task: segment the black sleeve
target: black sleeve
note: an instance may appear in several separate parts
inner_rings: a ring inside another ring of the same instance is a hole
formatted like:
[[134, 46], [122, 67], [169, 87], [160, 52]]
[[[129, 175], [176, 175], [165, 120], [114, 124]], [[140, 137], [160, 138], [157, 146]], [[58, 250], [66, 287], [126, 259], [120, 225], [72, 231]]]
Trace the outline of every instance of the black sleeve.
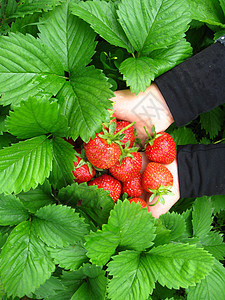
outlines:
[[181, 198], [193, 197], [197, 197], [205, 195], [225, 195], [225, 144], [213, 144], [211, 145], [192, 145], [178, 146], [177, 152], [180, 195]]
[[225, 103], [225, 45], [223, 44], [225, 37], [222, 38], [214, 44], [188, 59], [174, 68], [155, 79], [155, 82], [160, 90], [165, 99], [177, 126], [183, 126], [196, 118], [200, 114], [208, 111], [224, 103]]

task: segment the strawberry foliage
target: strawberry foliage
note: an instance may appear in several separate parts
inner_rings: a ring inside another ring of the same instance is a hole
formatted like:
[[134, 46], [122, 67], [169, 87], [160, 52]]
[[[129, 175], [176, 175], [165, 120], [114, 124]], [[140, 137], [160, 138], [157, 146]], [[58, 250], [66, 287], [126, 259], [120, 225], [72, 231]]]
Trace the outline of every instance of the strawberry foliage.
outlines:
[[[83, 142], [87, 142], [101, 131], [102, 125], [110, 120], [111, 99], [116, 88], [130, 88], [135, 94], [145, 90], [155, 78], [211, 44], [225, 32], [225, 0], [175, 0], [96, 0], [90, 1], [66, 0], [2, 0], [0, 8], [0, 238], [0, 297], [5, 300], [34, 299], [54, 300], [97, 299], [135, 299], [191, 299], [224, 299], [225, 272], [223, 267], [225, 248], [223, 237], [224, 227], [225, 196], [215, 196], [192, 199], [182, 199], [167, 213], [156, 219], [138, 203], [130, 202], [123, 197], [115, 203], [105, 190], [83, 183], [76, 183], [73, 176], [75, 155], [74, 146], [66, 141], [71, 138], [78, 147]], [[225, 105], [209, 111], [187, 125], [178, 129], [173, 123], [168, 130], [177, 145], [223, 142], [225, 137], [224, 124]]]

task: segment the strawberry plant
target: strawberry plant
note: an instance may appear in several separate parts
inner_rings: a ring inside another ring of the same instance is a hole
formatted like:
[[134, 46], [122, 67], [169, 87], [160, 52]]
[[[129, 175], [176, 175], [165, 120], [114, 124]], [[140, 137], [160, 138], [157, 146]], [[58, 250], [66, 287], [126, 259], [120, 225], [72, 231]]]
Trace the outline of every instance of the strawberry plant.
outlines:
[[[225, 32], [225, 0], [175, 0], [107, 0], [80, 1], [76, 0], [12, 0], [2, 1], [0, 12], [0, 298], [6, 300], [18, 299], [71, 300], [131, 299], [135, 300], [160, 299], [216, 300], [225, 298], [224, 243], [223, 237], [224, 225], [225, 195], [181, 200], [167, 213], [156, 219], [149, 213], [145, 203], [138, 198], [143, 192], [139, 164], [135, 176], [122, 184], [109, 174], [110, 145], [113, 145], [112, 155], [115, 159], [113, 169], [124, 151], [132, 150], [135, 135], [132, 126], [121, 132], [129, 123], [123, 120], [116, 121], [109, 115], [113, 107], [111, 100], [117, 88], [129, 88], [136, 94], [144, 90], [157, 77], [211, 44]], [[223, 142], [225, 137], [225, 105], [220, 106], [202, 115], [187, 125], [178, 128], [173, 123], [167, 131], [173, 138], [176, 145]], [[98, 139], [101, 152], [87, 146]], [[88, 172], [88, 179], [79, 179], [78, 169]], [[105, 165], [99, 164], [100, 152], [105, 154]], [[94, 156], [93, 168], [87, 160]], [[110, 187], [110, 176], [114, 185], [111, 192]], [[108, 147], [103, 152], [100, 142]], [[80, 156], [76, 150], [84, 146]]]

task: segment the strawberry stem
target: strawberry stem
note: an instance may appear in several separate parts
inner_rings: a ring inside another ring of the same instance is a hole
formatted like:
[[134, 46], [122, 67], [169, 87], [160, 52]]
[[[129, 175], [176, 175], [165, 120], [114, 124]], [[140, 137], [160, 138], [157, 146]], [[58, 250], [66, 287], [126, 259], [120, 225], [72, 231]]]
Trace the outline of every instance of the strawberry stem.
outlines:
[[162, 197], [162, 194], [160, 194], [156, 202], [152, 204], [149, 204], [149, 206], [154, 206], [158, 203], [159, 203]]
[[130, 124], [123, 128], [118, 132], [115, 134], [114, 138], [121, 134], [122, 133], [129, 128], [133, 126], [136, 122], [134, 122]]
[[152, 138], [148, 131], [147, 130], [147, 129], [144, 125], [144, 129], [146, 133], [150, 140], [151, 138], [152, 140]]

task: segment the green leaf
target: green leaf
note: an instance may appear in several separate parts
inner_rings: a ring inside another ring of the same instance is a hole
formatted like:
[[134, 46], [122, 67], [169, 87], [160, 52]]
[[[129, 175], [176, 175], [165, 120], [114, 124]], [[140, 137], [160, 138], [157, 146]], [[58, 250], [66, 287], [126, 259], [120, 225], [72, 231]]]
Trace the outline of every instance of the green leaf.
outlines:
[[29, 212], [34, 213], [40, 208], [47, 205], [52, 204], [56, 201], [55, 200], [52, 194], [51, 186], [48, 181], [46, 179], [43, 185], [39, 185], [36, 189], [32, 189], [26, 192], [22, 192], [17, 195], [17, 196], [22, 202], [24, 206]]
[[155, 222], [155, 226], [156, 230], [155, 232], [156, 236], [154, 240], [154, 246], [156, 246], [166, 244], [170, 242], [171, 238], [170, 234], [171, 230], [168, 229], [163, 225], [161, 220], [160, 219], [156, 219]]
[[0, 88], [2, 95], [0, 100], [0, 104], [6, 105], [9, 104], [18, 105], [21, 100], [25, 100], [30, 96], [38, 96], [46, 94], [50, 97], [59, 91], [65, 81], [64, 76], [63, 68], [60, 60], [54, 52], [39, 40], [30, 35], [23, 35], [19, 33], [16, 34], [12, 33], [8, 36], [0, 36]]
[[34, 233], [33, 227], [29, 221], [24, 221], [14, 228], [2, 249], [0, 260], [0, 266], [1, 278], [3, 285], [9, 296], [14, 296], [22, 297], [26, 294], [33, 292], [50, 277], [55, 268], [55, 267], [42, 241], [38, 239]]
[[163, 225], [168, 229], [170, 230], [170, 237], [172, 241], [179, 241], [180, 238], [184, 235], [185, 235], [186, 226], [184, 217], [181, 215], [177, 213], [173, 212], [171, 213], [167, 212], [166, 214], [161, 215], [159, 219], [161, 220]]
[[128, 86], [130, 86], [131, 92], [133, 92], [137, 95], [140, 91], [143, 92], [145, 91], [146, 87], [150, 86], [151, 82], [154, 78], [154, 74], [157, 73], [157, 69], [155, 66], [154, 62], [151, 58], [145, 57], [140, 57], [138, 58], [129, 58], [122, 62], [120, 66], [120, 71], [123, 75], [123, 79], [126, 80]]
[[206, 196], [200, 198], [197, 198], [195, 201], [193, 207], [192, 217], [193, 231], [193, 236], [199, 237], [203, 237], [208, 234], [212, 227], [212, 223], [213, 219], [212, 214], [213, 209], [212, 209], [210, 200], [211, 199]]
[[12, 225], [16, 225], [23, 221], [27, 220], [29, 216], [28, 212], [27, 211], [20, 200], [15, 196], [13, 195], [8, 195], [0, 194], [0, 225], [3, 226]]
[[63, 71], [67, 71], [69, 75], [65, 74], [67, 80], [57, 96], [62, 107], [63, 114], [67, 117], [70, 128], [69, 136], [76, 140], [80, 136], [86, 142], [98, 132], [101, 130], [102, 123], [109, 119], [109, 115], [106, 109], [113, 108], [110, 100], [114, 95], [110, 88], [111, 86], [107, 79], [101, 71], [94, 68], [94, 66], [84, 67], [90, 63], [96, 44], [94, 40], [95, 34], [91, 28], [84, 22], [77, 17], [70, 15], [69, 3], [66, 4], [47, 14], [43, 19], [44, 24], [39, 25], [40, 32], [40, 38], [46, 45], [50, 45], [56, 56], [61, 58], [63, 66]]
[[208, 300], [213, 300], [224, 299], [225, 297], [225, 288], [224, 290], [225, 282], [225, 270], [223, 266], [219, 262], [215, 260], [215, 263], [213, 267], [213, 270], [207, 275], [205, 279], [204, 279], [194, 287], [190, 287], [187, 291], [187, 300], [197, 300], [201, 299]]
[[28, 140], [22, 141], [9, 147], [0, 150], [0, 192], [9, 193], [20, 193], [22, 190], [26, 192], [32, 188], [36, 188], [38, 184], [43, 184], [45, 178], [49, 176], [52, 166], [52, 155], [51, 142], [44, 135], [39, 137], [33, 138]]
[[9, 112], [10, 107], [8, 106], [4, 107], [0, 107], [0, 135], [3, 135], [3, 132], [7, 132], [6, 123], [6, 119]]
[[196, 20], [212, 25], [216, 25], [223, 26], [224, 21], [224, 17], [219, 1], [203, 0], [188, 0], [189, 5], [189, 9], [191, 13], [191, 17], [195, 20]]
[[169, 288], [173, 288], [177, 289], [181, 287], [186, 288], [189, 286], [192, 286], [201, 281], [211, 270], [214, 262], [214, 258], [206, 251], [201, 248], [196, 248], [196, 245], [180, 244], [167, 244], [154, 248], [148, 252], [145, 256], [145, 264], [155, 276], [158, 281], [162, 286], [166, 286]]
[[7, 133], [3, 133], [3, 135], [0, 135], [0, 149], [5, 148], [3, 147], [7, 147], [11, 144], [17, 142], [17, 141], [16, 137], [13, 136]]
[[203, 129], [205, 129], [206, 133], [208, 133], [211, 139], [218, 135], [219, 131], [223, 128], [222, 127], [224, 121], [224, 117], [225, 115], [223, 110], [219, 107], [217, 107], [210, 111], [200, 115], [200, 121], [202, 130]]
[[109, 195], [109, 192], [102, 189], [98, 189], [97, 186], [89, 186], [85, 183], [80, 184], [74, 183], [70, 186], [68, 186], [59, 190], [58, 197], [60, 201], [72, 206], [76, 205], [78, 201], [82, 200], [81, 205], [76, 207], [77, 210], [82, 212], [86, 214], [90, 218], [100, 227], [103, 223], [107, 223], [111, 209], [112, 209], [115, 203]]
[[75, 141], [79, 135], [84, 142], [88, 142], [90, 138], [94, 138], [96, 132], [100, 131], [102, 127], [102, 123], [110, 117], [106, 109], [112, 108], [112, 104], [109, 98], [114, 97], [113, 93], [110, 89], [110, 84], [101, 71], [96, 69], [92, 66], [72, 73], [70, 83], [66, 82], [66, 83], [57, 96], [62, 107], [62, 111], [67, 118], [69, 122], [70, 129], [69, 134]]
[[[173, 296], [176, 297], [176, 290], [172, 289], [169, 289], [166, 287], [161, 286], [158, 282], [157, 282], [151, 298], [149, 299], [157, 300], [161, 299], [170, 300], [174, 300], [178, 298], [173, 298]], [[181, 297], [180, 300], [182, 299]], [[179, 291], [178, 292], [179, 294]]]
[[224, 13], [225, 16], [225, 1], [223, 0], [219, 0], [220, 4], [221, 7]]
[[56, 137], [52, 139], [53, 154], [53, 162], [52, 171], [49, 178], [50, 182], [55, 189], [59, 189], [70, 184], [74, 182], [74, 177], [72, 171], [74, 170], [74, 166], [73, 162], [75, 159], [75, 152], [72, 145], [63, 139], [58, 137]]
[[84, 263], [88, 261], [88, 259], [86, 255], [86, 249], [80, 244], [75, 244], [77, 245], [73, 245], [62, 248], [48, 248], [49, 251], [51, 256], [54, 260], [55, 264], [59, 265], [62, 268], [73, 271], [77, 269]]
[[54, 10], [44, 15], [40, 22], [41, 22], [38, 28], [40, 32], [39, 36], [42, 42], [51, 47], [60, 59], [63, 65], [64, 70], [68, 71], [75, 70], [82, 68], [89, 64], [93, 55], [94, 55], [95, 51], [96, 44], [95, 39], [96, 34], [94, 32], [87, 23], [78, 18], [71, 14], [69, 8], [70, 4], [68, 0], [64, 5], [56, 7]]
[[52, 134], [56, 136], [65, 136], [68, 130], [67, 124], [67, 120], [65, 116], [61, 114], [59, 104], [55, 101], [51, 102], [45, 97], [38, 99], [34, 97], [30, 97], [27, 101], [23, 101], [14, 111], [10, 111], [10, 115], [7, 120], [7, 126], [10, 133], [20, 139], [24, 139], [46, 134]]
[[62, 0], [27, 0], [23, 1], [21, 0], [16, 11], [11, 17], [22, 17], [28, 14], [32, 14], [35, 12], [42, 12], [43, 10], [47, 11], [52, 9], [56, 6], [61, 4]]
[[121, 64], [120, 71], [124, 75], [124, 79], [127, 80], [127, 85], [131, 86], [131, 90], [137, 94], [138, 92], [143, 91], [149, 86], [151, 82], [155, 77], [160, 75], [166, 72], [192, 55], [192, 49], [189, 43], [183, 38], [179, 41], [165, 48], [154, 50], [146, 54], [148, 57], [143, 56], [136, 58], [128, 58]]
[[207, 235], [202, 238], [201, 239], [201, 243], [205, 250], [209, 251], [217, 260], [223, 260], [225, 256], [225, 244], [223, 241], [223, 234], [221, 234], [218, 232], [214, 231], [210, 231]]
[[119, 17], [119, 21], [127, 36], [130, 42], [136, 51], [143, 53], [147, 53], [153, 50], [164, 48], [175, 43], [183, 37], [185, 32], [188, 28], [188, 24], [190, 21], [188, 10], [187, 2], [182, 0], [157, 0], [153, 1], [143, 0], [122, 0], [118, 6], [119, 8], [117, 12]]
[[225, 210], [225, 195], [215, 195], [210, 197], [211, 201], [211, 204], [213, 208], [213, 212], [214, 214], [219, 213], [223, 210]]
[[87, 242], [86, 241], [85, 247], [88, 251], [87, 256], [89, 257], [91, 262], [96, 264], [99, 265], [103, 265], [107, 263], [115, 252], [115, 251], [119, 244], [119, 235], [109, 230], [107, 225], [103, 225], [102, 227], [102, 231], [98, 230], [96, 233], [92, 232], [87, 236], [85, 238]]
[[87, 255], [93, 263], [100, 265], [104, 265], [114, 253], [118, 245], [120, 249], [128, 249], [141, 251], [153, 245], [153, 241], [155, 237], [154, 218], [149, 214], [148, 214], [146, 209], [141, 209], [140, 204], [131, 203], [127, 200], [123, 201], [118, 200], [110, 214], [108, 224], [102, 225], [102, 230], [98, 230], [97, 232], [91, 232], [89, 236], [86, 236], [86, 242], [85, 247], [88, 251]]
[[134, 50], [130, 43], [119, 22], [118, 23], [118, 18], [116, 10], [116, 6], [113, 2], [99, 1], [93, 0], [95, 1], [91, 1], [81, 2], [72, 5], [72, 13], [89, 23], [92, 28], [104, 39], [111, 44], [119, 47], [126, 48], [128, 52], [132, 53]]
[[184, 127], [180, 127], [180, 128], [173, 130], [170, 134], [173, 138], [177, 146], [178, 145], [195, 144], [197, 144], [197, 140], [194, 133], [193, 132], [190, 128]]
[[145, 255], [135, 251], [123, 251], [117, 255], [112, 257], [112, 261], [108, 263], [108, 267], [109, 275], [114, 277], [110, 281], [108, 287], [108, 292], [110, 300], [120, 300], [124, 299], [135, 300], [144, 300], [148, 299], [149, 294], [151, 294], [155, 286], [156, 277], [149, 267], [148, 263], [145, 258]]
[[61, 282], [57, 277], [51, 276], [47, 281], [36, 290], [35, 291], [35, 295], [37, 299], [42, 299], [42, 298], [46, 299], [46, 298], [55, 296], [57, 293], [57, 292], [62, 290], [65, 288]]
[[34, 227], [37, 234], [46, 244], [52, 247], [57, 247], [55, 246], [63, 247], [69, 245], [73, 245], [77, 241], [83, 239], [84, 235], [88, 233], [87, 225], [83, 221], [75, 211], [71, 208], [67, 206], [57, 205], [49, 205], [39, 209], [34, 216], [36, 217], [33, 221]]
[[184, 38], [174, 44], [169, 46], [165, 48], [154, 50], [148, 54], [149, 57], [154, 60], [154, 65], [157, 72], [154, 76], [158, 76], [164, 73], [173, 68], [177, 65], [184, 61], [188, 58], [192, 56], [192, 47]]
[[225, 35], [225, 29], [217, 31], [214, 35], [214, 39], [216, 42], [216, 40], [224, 35]]
[[18, 5], [16, 0], [11, 0], [7, 1], [7, 2], [5, 10], [6, 17], [10, 17], [10, 15], [12, 15], [15, 11], [17, 9], [17, 5]]
[[185, 230], [188, 237], [192, 237], [193, 235], [192, 217], [192, 208], [191, 208], [189, 209], [188, 209], [182, 213], [182, 215], [185, 221], [186, 229], [187, 230]]
[[63, 271], [63, 275], [61, 276], [61, 280], [63, 284], [66, 288], [65, 288], [64, 292], [58, 293], [54, 298], [50, 298], [50, 300], [54, 300], [55, 299], [59, 300], [82, 299], [105, 300], [106, 289], [107, 279], [105, 275], [105, 271], [101, 269], [101, 267], [89, 264], [84, 264], [82, 267], [75, 271], [71, 272], [67, 272]]
[[205, 137], [202, 137], [200, 141], [199, 142], [200, 144], [204, 144], [207, 145], [211, 144], [211, 140]]
[[27, 15], [24, 17], [15, 19], [15, 22], [12, 22], [10, 31], [15, 33], [18, 32], [23, 33], [21, 34], [26, 34], [28, 33], [34, 36], [34, 37], [38, 37], [37, 36], [38, 31], [37, 24], [41, 15], [41, 13], [35, 13], [33, 14]]
[[[95, 265], [85, 264], [82, 268], [77, 271], [77, 274], [82, 280], [81, 284], [72, 297], [71, 300], [89, 299], [98, 300], [105, 300], [106, 288], [107, 283], [107, 279], [105, 276], [105, 271]], [[76, 275], [75, 271], [74, 274]]]

